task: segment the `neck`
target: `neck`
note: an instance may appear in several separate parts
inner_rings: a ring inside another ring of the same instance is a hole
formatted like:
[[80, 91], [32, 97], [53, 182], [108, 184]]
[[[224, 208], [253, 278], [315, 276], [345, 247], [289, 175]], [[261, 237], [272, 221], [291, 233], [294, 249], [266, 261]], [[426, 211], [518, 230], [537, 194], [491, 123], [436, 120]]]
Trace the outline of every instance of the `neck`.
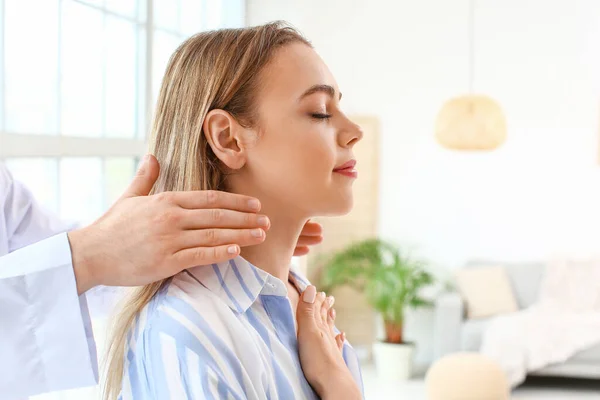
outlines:
[[257, 267], [280, 279], [285, 283], [288, 279], [289, 272], [292, 256], [302, 229], [307, 220], [304, 218], [295, 218], [283, 212], [276, 212], [267, 210], [264, 206], [261, 212], [269, 217], [271, 224], [270, 228], [267, 232], [265, 241], [259, 245], [242, 248], [241, 256]]

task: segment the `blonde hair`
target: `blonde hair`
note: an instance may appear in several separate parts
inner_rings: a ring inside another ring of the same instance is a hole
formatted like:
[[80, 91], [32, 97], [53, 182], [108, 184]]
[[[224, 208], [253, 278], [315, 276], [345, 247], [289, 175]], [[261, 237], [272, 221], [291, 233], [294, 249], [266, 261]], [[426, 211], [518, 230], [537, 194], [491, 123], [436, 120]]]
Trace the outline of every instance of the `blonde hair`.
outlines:
[[[163, 80], [155, 111], [149, 147], [160, 163], [160, 175], [153, 189], [153, 193], [168, 191], [213, 190], [224, 190], [224, 177], [219, 167], [219, 161], [208, 144], [202, 128], [205, 117], [211, 109], [221, 109], [227, 111], [243, 126], [250, 127], [257, 123], [256, 107], [253, 99], [258, 92], [259, 76], [277, 49], [290, 43], [299, 42], [311, 46], [298, 32], [280, 21], [251, 28], [221, 30], [201, 33], [186, 40], [171, 56]], [[107, 400], [116, 399], [121, 389], [128, 335], [136, 316], [151, 300], [168, 280], [163, 280], [134, 290], [123, 303], [119, 313], [115, 316], [104, 368], [105, 376], [103, 398]]]

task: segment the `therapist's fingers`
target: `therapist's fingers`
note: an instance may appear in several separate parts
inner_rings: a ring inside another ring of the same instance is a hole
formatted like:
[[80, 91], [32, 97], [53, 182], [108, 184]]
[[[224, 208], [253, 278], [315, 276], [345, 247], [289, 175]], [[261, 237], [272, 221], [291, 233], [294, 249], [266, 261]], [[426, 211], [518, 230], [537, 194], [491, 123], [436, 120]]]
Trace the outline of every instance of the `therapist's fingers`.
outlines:
[[255, 198], [243, 195], [213, 190], [204, 190], [202, 191], [170, 192], [159, 194], [164, 198], [185, 209], [226, 209], [244, 212], [259, 212], [261, 207], [259, 200]]
[[126, 198], [140, 196], [147, 196], [150, 192], [159, 175], [159, 169], [160, 171], [159, 163], [153, 155], [148, 154], [144, 157], [134, 178], [121, 197], [122, 198]]
[[267, 216], [254, 213], [247, 213], [238, 211], [223, 209], [203, 209], [201, 210], [183, 210], [181, 222], [184, 229], [226, 228], [236, 228], [240, 229], [247, 228], [262, 228], [266, 230], [270, 229], [270, 221]]
[[234, 243], [242, 247], [260, 244], [265, 240], [266, 234], [264, 230], [260, 228], [254, 229], [207, 229], [191, 230], [185, 231], [177, 235], [177, 250], [202, 247], [214, 247]]
[[298, 240], [297, 246], [301, 247], [306, 246], [312, 246], [320, 243], [324, 240], [322, 236], [300, 236]]
[[309, 247], [307, 246], [297, 246], [294, 251], [293, 256], [298, 257], [303, 256], [309, 253], [310, 251]]
[[308, 221], [304, 226], [301, 232], [301, 236], [322, 237], [323, 233], [323, 229], [321, 225], [320, 224], [316, 222]]
[[215, 247], [200, 247], [187, 249], [179, 251], [175, 255], [179, 265], [183, 266], [183, 268], [190, 268], [196, 266], [222, 262], [230, 260], [240, 254], [240, 247], [236, 244], [229, 244]]
[[308, 254], [311, 246], [321, 243], [323, 239], [323, 228], [319, 223], [308, 221], [304, 226], [302, 230], [293, 254], [295, 256], [302, 256]]

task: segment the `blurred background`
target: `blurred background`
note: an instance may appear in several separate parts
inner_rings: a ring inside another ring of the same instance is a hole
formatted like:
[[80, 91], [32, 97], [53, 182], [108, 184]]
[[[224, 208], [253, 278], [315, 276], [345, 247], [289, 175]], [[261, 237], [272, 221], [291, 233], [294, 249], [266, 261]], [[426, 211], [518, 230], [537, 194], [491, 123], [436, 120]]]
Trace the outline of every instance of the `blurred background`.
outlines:
[[[503, 270], [502, 282], [487, 278], [475, 286], [496, 288], [506, 280], [517, 311], [535, 303], [548, 260], [557, 256], [586, 257], [597, 254], [600, 227], [600, 0], [89, 0], [0, 0], [0, 157], [17, 179], [25, 182], [43, 205], [67, 219], [87, 224], [96, 218], [118, 197], [134, 173], [139, 157], [144, 153], [149, 121], [168, 57], [179, 43], [191, 34], [208, 29], [253, 25], [284, 19], [299, 29], [312, 43], [333, 72], [344, 95], [343, 109], [365, 128], [366, 137], [357, 150], [360, 178], [356, 184], [357, 205], [349, 217], [324, 221], [326, 241], [307, 259], [297, 260], [317, 283], [323, 276], [321, 257], [333, 254], [360, 239], [383, 238], [413, 252], [426, 262], [435, 284], [423, 285], [423, 294], [433, 305], [407, 311], [402, 324], [406, 341], [412, 342], [413, 381], [385, 383], [373, 366], [372, 344], [385, 339], [382, 322], [360, 289], [337, 288], [340, 323], [362, 356], [369, 398], [425, 398], [423, 374], [438, 358], [456, 351], [477, 351], [489, 318], [508, 313], [505, 308], [471, 316], [476, 301], [458, 276], [469, 266], [495, 266]], [[502, 145], [482, 151], [464, 146], [455, 149], [435, 136], [441, 111], [448, 100], [472, 92], [492, 97], [504, 117], [505, 127]], [[586, 398], [586, 390], [565, 385], [521, 389], [520, 398]], [[571, 376], [600, 379], [600, 350], [575, 365], [591, 368]], [[458, 310], [443, 301], [448, 293], [458, 293]], [[56, 396], [82, 399], [93, 394], [80, 392]], [[458, 315], [450, 325], [443, 317]]]

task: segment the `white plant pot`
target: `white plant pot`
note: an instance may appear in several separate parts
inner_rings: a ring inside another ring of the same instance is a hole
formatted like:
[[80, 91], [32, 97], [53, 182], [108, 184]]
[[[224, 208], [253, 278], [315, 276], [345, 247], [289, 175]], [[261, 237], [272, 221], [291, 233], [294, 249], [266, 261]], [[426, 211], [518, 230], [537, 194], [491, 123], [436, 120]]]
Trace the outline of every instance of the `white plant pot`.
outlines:
[[388, 381], [406, 381], [411, 377], [412, 371], [414, 349], [414, 345], [410, 344], [397, 344], [378, 342], [373, 344], [373, 353], [378, 375], [379, 377]]

